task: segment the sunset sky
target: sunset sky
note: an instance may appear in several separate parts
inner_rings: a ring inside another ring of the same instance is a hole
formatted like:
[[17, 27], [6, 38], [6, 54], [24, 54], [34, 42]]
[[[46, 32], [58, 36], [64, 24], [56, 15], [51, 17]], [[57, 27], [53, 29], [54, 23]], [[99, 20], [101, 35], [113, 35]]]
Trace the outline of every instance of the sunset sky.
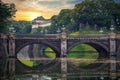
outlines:
[[3, 2], [8, 3], [14, 3], [16, 6], [17, 11], [15, 16], [17, 17], [14, 19], [19, 20], [29, 20], [29, 21], [34, 19], [35, 18], [39, 16], [43, 16], [44, 18], [49, 19], [51, 16], [56, 15], [60, 12], [61, 9], [70, 9], [74, 8], [74, 5], [81, 2], [83, 0], [2, 0]]

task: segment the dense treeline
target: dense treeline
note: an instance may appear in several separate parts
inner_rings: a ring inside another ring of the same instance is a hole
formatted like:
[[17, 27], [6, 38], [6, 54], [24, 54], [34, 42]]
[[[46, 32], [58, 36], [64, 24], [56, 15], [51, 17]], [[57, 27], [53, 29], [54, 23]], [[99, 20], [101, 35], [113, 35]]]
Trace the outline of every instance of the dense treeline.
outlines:
[[23, 20], [19, 21], [11, 20], [10, 24], [11, 25], [9, 26], [14, 28], [16, 34], [26, 34], [31, 33], [32, 28], [32, 24], [31, 21], [21, 21]]
[[64, 9], [60, 11], [59, 15], [54, 16], [51, 18], [52, 24], [50, 29], [49, 27], [49, 32], [52, 33], [56, 33], [57, 30], [63, 28], [61, 27], [65, 27], [67, 32], [72, 31], [72, 32], [76, 31], [80, 30], [80, 29], [89, 24], [91, 29], [96, 27], [99, 31], [99, 29], [104, 28], [108, 30], [109, 30], [111, 25], [114, 25], [115, 28], [118, 32], [120, 29], [120, 3], [113, 2], [115, 1], [113, 0], [84, 0], [84, 1], [80, 3], [75, 5], [74, 9]]

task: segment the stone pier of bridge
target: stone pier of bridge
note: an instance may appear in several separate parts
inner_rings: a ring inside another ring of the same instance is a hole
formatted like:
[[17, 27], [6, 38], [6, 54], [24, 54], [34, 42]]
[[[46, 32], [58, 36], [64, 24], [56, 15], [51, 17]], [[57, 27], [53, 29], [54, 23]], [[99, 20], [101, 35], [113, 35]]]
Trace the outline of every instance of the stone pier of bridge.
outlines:
[[61, 80], [67, 80], [67, 37], [66, 33], [63, 32], [63, 34], [62, 32], [60, 36], [61, 40]]
[[116, 38], [116, 34], [114, 33], [110, 33], [110, 76], [112, 80], [116, 79], [117, 75], [116, 77], [117, 74], [116, 73], [117, 69], [116, 71], [117, 64], [116, 66], [117, 61], [116, 63], [117, 58], [116, 47], [116, 40], [115, 42]]

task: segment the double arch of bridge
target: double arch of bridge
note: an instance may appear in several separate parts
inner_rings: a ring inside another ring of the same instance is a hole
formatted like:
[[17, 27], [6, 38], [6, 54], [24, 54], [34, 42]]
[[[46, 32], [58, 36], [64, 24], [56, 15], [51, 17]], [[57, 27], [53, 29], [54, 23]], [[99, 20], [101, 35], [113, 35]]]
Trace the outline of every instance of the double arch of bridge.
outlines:
[[[64, 54], [61, 54], [61, 44], [62, 46], [61, 42], [63, 41], [66, 41], [67, 47], [66, 45], [67, 49], [62, 52], [66, 52], [65, 55], [67, 55], [72, 48], [77, 45], [82, 44], [87, 44], [95, 48], [99, 53], [99, 58], [103, 58], [102, 57], [111, 59], [111, 57], [115, 57], [113, 58], [118, 59], [120, 50], [120, 44], [119, 40], [120, 40], [119, 38], [114, 37], [114, 35], [109, 35], [105, 36], [107, 35], [97, 36], [88, 36], [72, 37], [68, 37], [66, 35], [62, 34], [60, 35], [48, 35], [42, 36], [38, 35], [36, 36], [32, 35], [34, 36], [28, 35], [13, 35], [8, 37], [10, 38], [6, 38], [8, 43], [7, 42], [8, 47], [7, 47], [8, 49], [7, 50], [8, 54], [13, 54], [9, 57], [15, 57], [17, 59], [17, 53], [24, 47], [31, 44], [42, 44], [46, 45], [54, 50], [56, 54], [56, 57], [59, 58], [63, 57]], [[95, 69], [87, 70], [89, 71], [104, 70], [108, 70], [109, 73], [110, 69], [110, 64], [104, 63], [106, 64], [102, 65], [99, 67]], [[17, 60], [15, 65], [16, 69], [16, 71], [18, 71], [18, 72], [25, 69], [26, 69], [30, 70], [31, 69], [24, 66]], [[40, 71], [41, 72], [45, 72], [43, 73], [48, 72], [54, 70], [55, 67], [58, 66], [60, 66], [61, 63], [59, 61], [55, 64], [57, 65], [52, 65], [52, 68], [44, 68], [47, 70], [43, 71], [45, 70], [42, 71], [43, 67]], [[85, 71], [80, 69], [78, 70], [78, 69], [73, 67], [74, 66], [67, 66], [68, 68], [68, 72], [72, 72], [74, 68], [75, 71], [76, 70], [81, 71]], [[15, 51], [9, 51], [12, 50], [8, 48], [13, 47], [15, 48], [11, 49]], [[116, 49], [111, 50], [112, 48], [113, 47]], [[66, 36], [66, 37], [62, 37], [62, 35], [65, 36]], [[19, 70], [17, 70], [17, 67], [20, 67], [18, 68]], [[70, 68], [68, 67], [72, 67], [73, 69]], [[118, 67], [117, 71], [119, 69]], [[1, 43], [2, 45], [2, 40]], [[56, 67], [58, 68], [60, 67]], [[108, 67], [105, 67], [106, 66]], [[21, 70], [20, 69], [21, 67]]]
[[[82, 44], [87, 44], [95, 48], [99, 53], [99, 58], [109, 58], [110, 50], [109, 52], [110, 46], [109, 48], [110, 44], [109, 46], [109, 40], [108, 36], [107, 38], [102, 38], [102, 39], [98, 37], [78, 37], [74, 38], [72, 37], [69, 37], [65, 38], [65, 39], [67, 43], [67, 50], [63, 52], [66, 52], [65, 56], [66, 55], [68, 54], [71, 49], [72, 48], [77, 45]], [[46, 45], [54, 50], [56, 54], [56, 57], [59, 58], [62, 56], [61, 51], [61, 45], [62, 41], [64, 41], [64, 39], [62, 39], [59, 35], [59, 38], [57, 35], [51, 38], [51, 37], [48, 38], [47, 36], [43, 38], [35, 38], [37, 37], [30, 38], [26, 36], [26, 38], [19, 38], [19, 35], [18, 38], [17, 37], [15, 41], [16, 45], [16, 50], [15, 48], [16, 52], [15, 51], [16, 55], [21, 49], [27, 45], [34, 44], [42, 44]], [[92, 70], [96, 70], [102, 68], [100, 69], [105, 68], [107, 68], [104, 66], [109, 65], [105, 63], [105, 64], [101, 66], [97, 66], [97, 68], [95, 69], [90, 69]], [[49, 71], [48, 69], [47, 71]]]

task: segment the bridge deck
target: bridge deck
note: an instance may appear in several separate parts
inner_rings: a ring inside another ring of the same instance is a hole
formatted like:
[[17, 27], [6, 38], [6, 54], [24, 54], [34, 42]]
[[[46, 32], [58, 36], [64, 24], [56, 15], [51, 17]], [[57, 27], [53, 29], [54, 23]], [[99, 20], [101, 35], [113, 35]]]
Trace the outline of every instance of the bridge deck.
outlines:
[[[15, 35], [15, 38], [18, 39], [60, 39], [61, 38], [60, 34], [43, 34], [45, 35], [37, 34], [36, 35], [30, 34], [19, 34]], [[110, 35], [71, 35], [67, 36], [67, 39], [109, 39], [110, 37]]]

